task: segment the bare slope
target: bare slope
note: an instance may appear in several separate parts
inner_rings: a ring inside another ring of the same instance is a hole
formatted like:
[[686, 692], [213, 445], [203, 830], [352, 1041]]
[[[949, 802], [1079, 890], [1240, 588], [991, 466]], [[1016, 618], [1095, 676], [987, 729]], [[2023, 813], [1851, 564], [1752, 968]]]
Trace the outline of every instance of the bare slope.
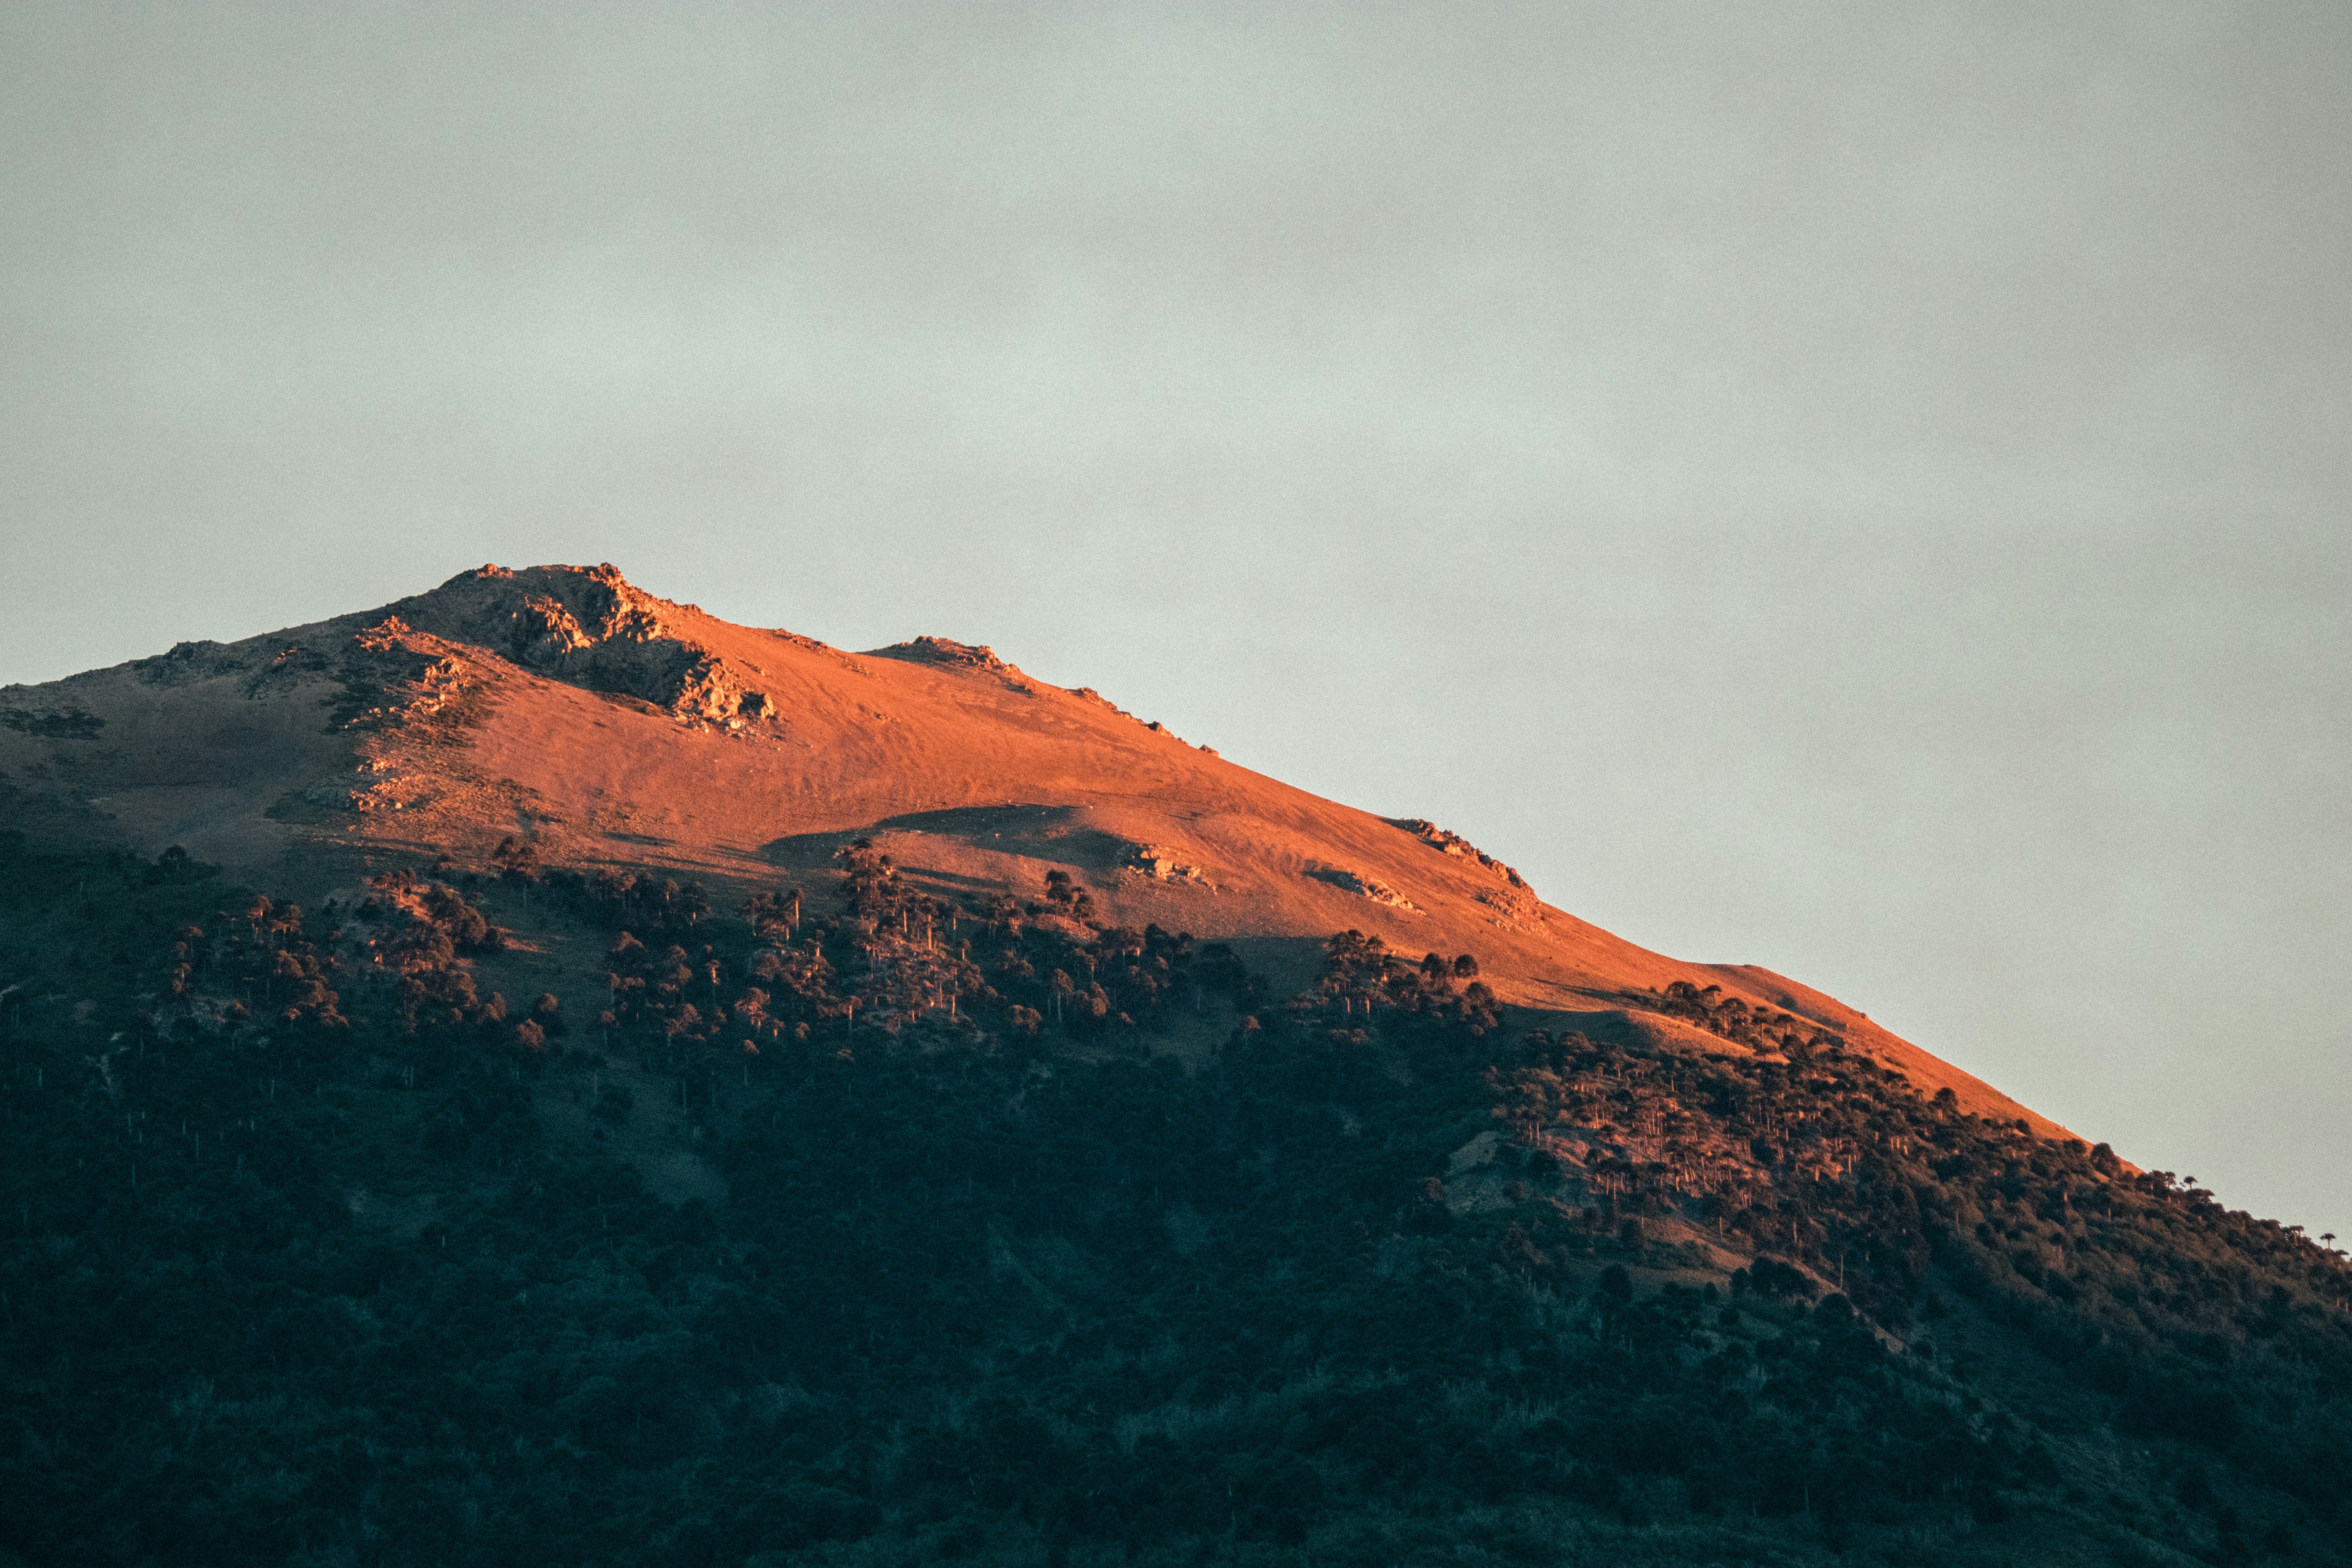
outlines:
[[1070, 868], [1094, 889], [1103, 919], [1241, 941], [1277, 979], [1302, 978], [1323, 937], [1351, 926], [1406, 952], [1475, 952], [1503, 1002], [1564, 1013], [1602, 1013], [1678, 979], [1832, 1023], [1927, 1089], [1951, 1087], [1965, 1107], [2059, 1134], [2056, 1125], [1821, 994], [1759, 968], [1686, 963], [1639, 948], [1541, 901], [1508, 868], [1424, 822], [1384, 818], [1307, 794], [1192, 746], [1086, 690], [1055, 689], [982, 649], [930, 638], [855, 655], [785, 631], [743, 627], [642, 593], [610, 567], [485, 568], [387, 607], [231, 644], [184, 643], [157, 657], [42, 686], [0, 688], [0, 815], [42, 837], [117, 840], [151, 855], [173, 843], [284, 887], [326, 889], [368, 866], [479, 859], [507, 834], [530, 836], [548, 862], [663, 867], [722, 889], [805, 878], [853, 837], [873, 835], [902, 863], [950, 885], [1034, 890], [1047, 868]]

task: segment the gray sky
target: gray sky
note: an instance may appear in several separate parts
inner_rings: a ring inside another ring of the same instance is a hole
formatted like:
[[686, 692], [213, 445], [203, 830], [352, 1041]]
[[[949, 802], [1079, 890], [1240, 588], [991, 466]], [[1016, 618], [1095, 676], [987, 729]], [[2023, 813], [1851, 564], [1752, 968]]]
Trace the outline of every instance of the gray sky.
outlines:
[[1520, 867], [1552, 901], [1679, 956], [1761, 963], [1820, 986], [2132, 1159], [2197, 1175], [2231, 1205], [2350, 1234], [2352, 541], [2352, 12], [2340, 5], [1092, 8], [611, 9], [12, 5], [0, 14], [0, 512], [11, 613], [0, 626], [0, 680], [29, 680], [379, 603], [481, 562], [613, 561], [651, 590], [858, 647], [928, 632], [973, 639], [1320, 794], [1439, 819]]

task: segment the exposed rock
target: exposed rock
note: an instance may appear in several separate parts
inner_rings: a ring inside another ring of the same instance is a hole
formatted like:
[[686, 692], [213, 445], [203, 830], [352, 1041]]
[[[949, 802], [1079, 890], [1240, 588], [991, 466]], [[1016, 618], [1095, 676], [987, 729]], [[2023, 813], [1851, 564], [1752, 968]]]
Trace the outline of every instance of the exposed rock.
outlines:
[[1461, 837], [1425, 819], [1388, 819], [1392, 825], [1410, 832], [1446, 855], [1473, 862], [1501, 876], [1513, 887], [1525, 889], [1528, 885], [1517, 870], [1479, 850]]
[[[688, 719], [724, 723], [744, 716], [749, 693], [739, 676], [713, 649], [684, 630], [697, 612], [643, 593], [607, 563], [592, 568], [541, 566], [516, 572], [491, 565], [453, 579], [432, 592], [399, 603], [400, 616], [418, 630], [496, 650], [525, 668], [572, 685], [638, 698]], [[760, 693], [753, 717], [772, 713], [772, 704]]]
[[1128, 710], [1120, 708], [1100, 694], [1098, 690], [1090, 687], [1064, 689], [1071, 695], [1106, 709], [1125, 718], [1134, 718], [1133, 714]]
[[486, 672], [446, 639], [418, 632], [396, 615], [357, 631], [344, 651], [340, 674], [347, 700], [335, 710], [338, 723], [342, 730], [366, 731], [434, 725], [446, 729], [461, 728], [471, 716], [464, 706], [486, 684]]
[[1205, 884], [1208, 879], [1201, 868], [1179, 862], [1171, 853], [1153, 846], [1137, 846], [1129, 854], [1125, 868], [1160, 881], [1181, 881]]
[[523, 662], [542, 663], [590, 649], [594, 642], [565, 606], [551, 596], [543, 595], [529, 595], [516, 616], [520, 627], [518, 639]]
[[1421, 908], [1392, 888], [1378, 880], [1353, 871], [1332, 868], [1323, 868], [1308, 873], [1315, 879], [1384, 905], [1417, 912]]
[[1013, 667], [996, 656], [987, 646], [964, 644], [950, 639], [922, 635], [909, 641], [873, 651], [872, 657], [889, 658], [911, 662], [955, 666], [999, 672], [1011, 670]]
[[1482, 890], [1476, 895], [1478, 902], [1494, 910], [1493, 923], [1512, 930], [1522, 930], [1545, 919], [1541, 904], [1531, 896], [1517, 888], [1507, 888]]

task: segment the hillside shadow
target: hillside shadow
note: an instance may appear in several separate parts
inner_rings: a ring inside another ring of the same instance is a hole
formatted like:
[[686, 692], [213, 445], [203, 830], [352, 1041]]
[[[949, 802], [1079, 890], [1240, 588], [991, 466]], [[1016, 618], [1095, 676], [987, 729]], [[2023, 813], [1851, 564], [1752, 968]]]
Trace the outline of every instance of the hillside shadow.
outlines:
[[900, 814], [858, 828], [785, 836], [761, 846], [760, 856], [773, 865], [801, 867], [829, 861], [835, 853], [861, 837], [897, 834], [919, 834], [961, 840], [973, 847], [1097, 870], [1109, 869], [1123, 862], [1132, 847], [1119, 837], [1079, 825], [1079, 809], [1066, 805], [1012, 804], [997, 805], [950, 808]]
[[1228, 944], [1251, 971], [1265, 978], [1270, 1000], [1276, 1005], [1307, 988], [1322, 971], [1327, 952], [1327, 939], [1318, 936], [1227, 936], [1216, 939]]

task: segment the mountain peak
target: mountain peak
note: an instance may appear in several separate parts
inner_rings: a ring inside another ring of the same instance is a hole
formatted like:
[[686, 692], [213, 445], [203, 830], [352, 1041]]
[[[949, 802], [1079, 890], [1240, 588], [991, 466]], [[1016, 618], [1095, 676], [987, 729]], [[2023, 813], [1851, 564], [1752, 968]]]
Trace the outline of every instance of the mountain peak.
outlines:
[[493, 564], [458, 574], [439, 587], [391, 606], [391, 612], [418, 632], [496, 651], [519, 667], [571, 685], [634, 697], [688, 717], [724, 722], [744, 715], [758, 717], [768, 704], [698, 631], [716, 623], [696, 606], [667, 601], [635, 587], [610, 563], [586, 567], [558, 564], [511, 570]]
[[[940, 886], [1027, 893], [1049, 869], [1085, 880], [1108, 922], [1232, 941], [1280, 981], [1304, 981], [1333, 931], [1359, 931], [1399, 953], [1475, 953], [1500, 1004], [1598, 1018], [1678, 982], [1784, 1010], [1791, 988], [1765, 972], [1683, 963], [1621, 941], [1545, 902], [1508, 864], [1419, 816], [1382, 816], [1323, 799], [1232, 763], [1099, 696], [1033, 680], [986, 647], [929, 635], [859, 655], [783, 631], [740, 626], [637, 588], [613, 564], [479, 568], [379, 608], [230, 644], [181, 643], [167, 654], [0, 696], [0, 805], [37, 837], [121, 844], [152, 856], [171, 846], [318, 897], [385, 864], [485, 863], [496, 845], [518, 837], [547, 865], [659, 871], [735, 892], [826, 867], [842, 846], [866, 837]], [[1928, 1091], [1950, 1087], [1967, 1107], [2062, 1132], [1979, 1081], [1853, 1015], [1847, 1037]]]

